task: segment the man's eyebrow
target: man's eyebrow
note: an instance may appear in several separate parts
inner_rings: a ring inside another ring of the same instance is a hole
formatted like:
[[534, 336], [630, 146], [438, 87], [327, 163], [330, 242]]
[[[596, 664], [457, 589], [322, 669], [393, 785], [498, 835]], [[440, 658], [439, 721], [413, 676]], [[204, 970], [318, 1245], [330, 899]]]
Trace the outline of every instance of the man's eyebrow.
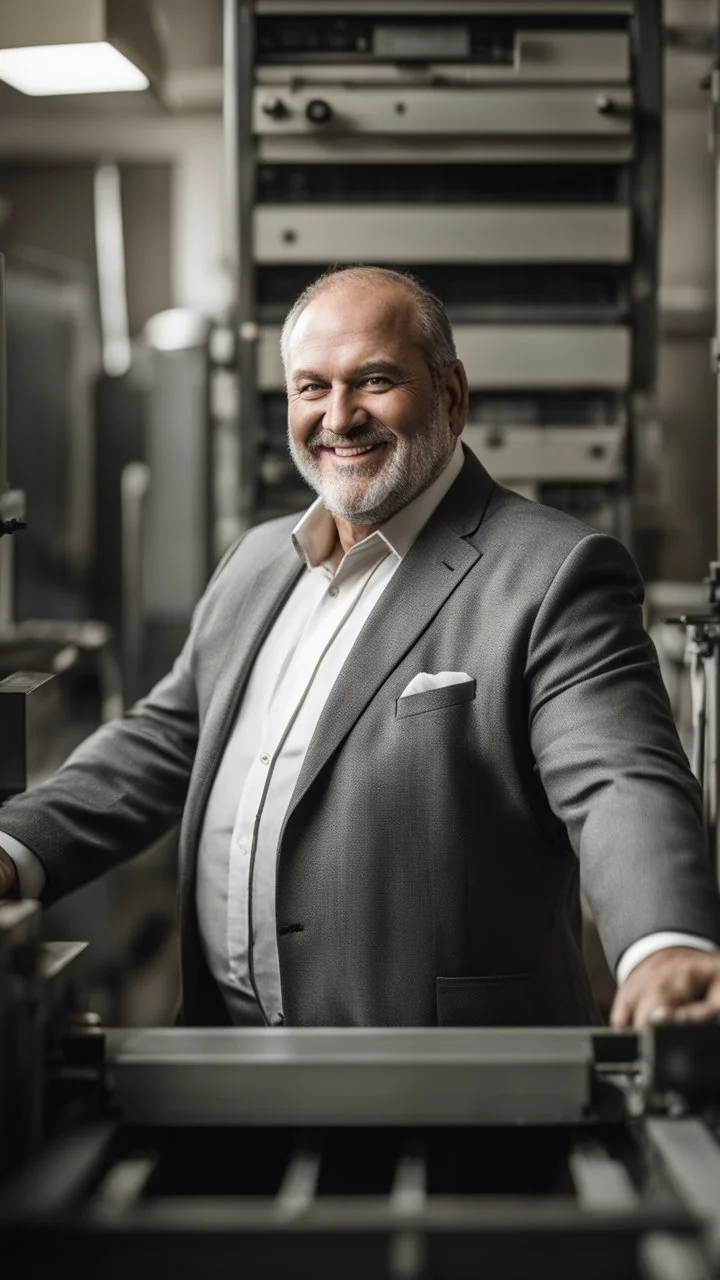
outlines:
[[[392, 377], [400, 378], [405, 376], [405, 371], [398, 365], [391, 361], [379, 359], [367, 362], [350, 371], [349, 380], [354, 381], [373, 374], [386, 374]], [[292, 380], [296, 384], [302, 381], [321, 382], [327, 382], [326, 376], [316, 371], [308, 369], [301, 369], [293, 371]]]
[[372, 374], [383, 373], [398, 378], [403, 377], [405, 372], [401, 367], [393, 362], [384, 360], [376, 360], [368, 362], [352, 371], [351, 377], [356, 380]]
[[292, 382], [308, 381], [321, 382], [326, 381], [323, 375], [315, 371], [306, 369], [300, 369], [293, 372], [292, 377]]

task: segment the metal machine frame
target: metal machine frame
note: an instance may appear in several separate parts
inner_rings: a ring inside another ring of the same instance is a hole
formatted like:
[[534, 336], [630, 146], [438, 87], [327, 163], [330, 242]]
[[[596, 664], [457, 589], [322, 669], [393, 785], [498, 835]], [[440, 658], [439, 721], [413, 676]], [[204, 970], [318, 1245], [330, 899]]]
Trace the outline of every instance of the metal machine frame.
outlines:
[[[485, 302], [481, 329], [473, 337], [473, 298], [451, 310], [461, 349], [472, 368], [483, 351], [466, 437], [501, 482], [530, 485], [535, 496], [576, 511], [603, 494], [614, 511], [613, 531], [632, 541], [631, 500], [636, 393], [652, 392], [656, 362], [658, 253], [661, 164], [662, 22], [657, 0], [597, 0], [593, 3], [465, 0], [439, 5], [431, 0], [317, 0], [300, 8], [291, 0], [225, 0], [225, 119], [228, 226], [234, 229], [232, 261], [236, 284], [236, 444], [237, 466], [236, 519], [227, 537], [303, 501], [297, 483], [286, 498], [273, 481], [284, 465], [271, 451], [284, 434], [269, 401], [284, 389], [273, 326], [302, 286], [304, 253], [313, 275], [335, 260], [363, 260], [417, 268], [443, 297], [443, 257], [454, 256], [460, 271], [475, 260], [507, 270], [515, 255], [519, 273], [545, 261], [548, 271], [565, 257], [581, 265], [584, 218], [593, 246], [583, 256], [631, 261], [621, 313], [606, 314], [597, 298], [585, 306], [586, 335], [579, 332], [574, 314], [562, 330], [562, 304], [549, 288], [550, 316], [533, 306], [524, 321], [518, 302], [493, 325]], [[586, 158], [589, 138], [598, 170], [624, 166], [624, 205], [565, 210], [566, 234], [543, 211], [541, 194], [530, 236], [521, 226], [531, 215], [532, 198], [508, 208], [445, 202], [435, 212], [462, 223], [457, 236], [438, 233], [431, 205], [405, 199], [395, 208], [384, 201], [354, 228], [355, 185], [339, 186], [337, 211], [328, 203], [265, 204], [264, 179], [273, 166], [317, 171], [377, 167], [408, 173], [418, 159], [450, 177], [453, 169], [488, 173], [500, 156], [507, 173], [530, 160], [539, 167]], [[258, 42], [258, 24], [294, 15], [317, 21], [391, 19], [388, 40], [378, 45], [380, 62], [355, 64], [346, 52], [300, 57], [296, 68], [292, 53], [268, 60]], [[530, 29], [550, 13], [556, 26], [543, 34], [552, 56], [548, 64], [530, 39], [514, 51], [531, 69], [526, 88], [516, 66], [506, 87], [507, 69], [452, 61], [451, 23], [483, 16], [503, 22], [520, 13]], [[496, 422], [477, 417], [477, 403], [493, 391], [533, 399], [574, 380], [578, 397], [603, 388], [623, 404], [615, 422], [553, 420], [541, 405], [535, 422], [515, 418], [512, 397]], [[408, 22], [442, 20], [448, 30], [441, 60], [428, 64], [425, 46], [418, 61], [405, 63], [399, 46], [411, 39]], [[285, 263], [285, 293], [272, 320], [258, 293], [263, 271], [281, 271]], [[601, 23], [596, 64], [588, 61], [574, 26], [594, 20]], [[540, 93], [547, 102], [548, 124], [536, 117], [531, 138], [523, 95]], [[477, 114], [484, 97], [470, 94], [487, 80], [495, 103], [482, 133]], [[336, 113], [329, 122], [304, 118], [322, 91]], [[574, 427], [586, 443], [565, 453], [561, 433]], [[562, 360], [562, 348], [588, 338], [585, 356]], [[614, 432], [612, 444], [593, 436], [591, 423]], [[415, 118], [417, 104], [433, 93], [434, 109]], [[513, 432], [535, 431], [530, 446]], [[577, 137], [560, 136], [570, 120]], [[626, 24], [603, 32], [602, 22]], [[577, 83], [582, 56], [585, 81]]]

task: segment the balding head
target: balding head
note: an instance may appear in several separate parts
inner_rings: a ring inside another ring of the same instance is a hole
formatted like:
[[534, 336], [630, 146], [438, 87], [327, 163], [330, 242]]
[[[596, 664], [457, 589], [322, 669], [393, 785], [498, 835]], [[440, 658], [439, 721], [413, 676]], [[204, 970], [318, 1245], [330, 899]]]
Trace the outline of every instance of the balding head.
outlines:
[[445, 371], [457, 358], [451, 325], [443, 303], [412, 275], [377, 266], [356, 265], [342, 268], [332, 268], [322, 274], [300, 294], [286, 317], [281, 334], [281, 353], [286, 376], [289, 368], [289, 345], [298, 320], [309, 305], [329, 290], [350, 290], [355, 294], [366, 291], [383, 293], [399, 307], [404, 299], [407, 303], [409, 323], [427, 364], [436, 391], [441, 387]]

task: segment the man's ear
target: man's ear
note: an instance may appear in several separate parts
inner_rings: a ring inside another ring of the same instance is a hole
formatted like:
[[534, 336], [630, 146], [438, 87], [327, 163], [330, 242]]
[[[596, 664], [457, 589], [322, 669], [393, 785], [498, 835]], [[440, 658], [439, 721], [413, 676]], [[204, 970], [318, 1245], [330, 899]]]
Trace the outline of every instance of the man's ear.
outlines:
[[444, 376], [443, 394], [448, 414], [448, 421], [451, 432], [456, 436], [460, 435], [467, 419], [469, 394], [467, 376], [461, 360], [455, 360], [446, 370]]

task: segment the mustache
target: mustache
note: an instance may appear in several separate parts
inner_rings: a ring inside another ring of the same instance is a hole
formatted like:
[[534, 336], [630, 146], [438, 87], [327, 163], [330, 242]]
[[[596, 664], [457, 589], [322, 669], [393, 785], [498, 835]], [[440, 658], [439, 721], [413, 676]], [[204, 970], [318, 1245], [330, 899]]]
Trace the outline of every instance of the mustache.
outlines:
[[341, 435], [326, 431], [322, 431], [308, 441], [306, 447], [312, 451], [322, 448], [349, 447], [362, 447], [373, 444], [391, 443], [393, 438], [380, 435], [376, 432], [371, 432], [364, 428], [357, 428]]

